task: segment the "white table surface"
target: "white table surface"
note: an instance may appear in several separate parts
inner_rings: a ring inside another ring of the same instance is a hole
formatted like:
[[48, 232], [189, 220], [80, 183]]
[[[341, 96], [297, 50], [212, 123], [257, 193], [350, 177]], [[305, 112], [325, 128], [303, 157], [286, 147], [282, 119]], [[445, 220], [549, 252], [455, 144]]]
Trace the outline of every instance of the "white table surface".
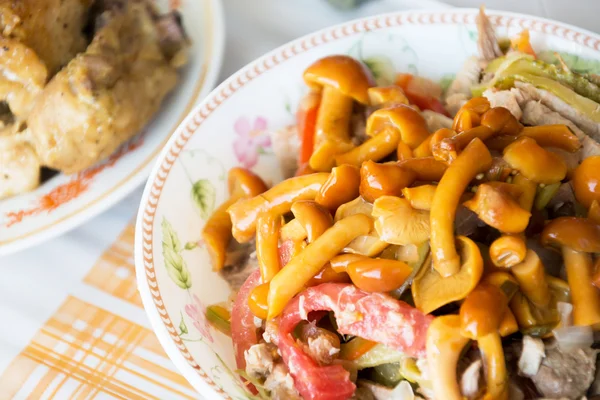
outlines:
[[[112, 209], [68, 233], [38, 246], [0, 259], [3, 274], [0, 280], [0, 321], [11, 321], [0, 330], [0, 373], [29, 341], [39, 328], [40, 323], [49, 318], [66, 295], [74, 289], [105, 248], [110, 245], [121, 231], [134, 216], [141, 194], [141, 187]], [[336, 23], [366, 15], [406, 8], [411, 5], [421, 8], [434, 8], [437, 2], [432, 0], [374, 0], [354, 10], [341, 12], [332, 8], [321, 0], [223, 0], [227, 30], [226, 52], [220, 80], [225, 78], [247, 63], [266, 52], [299, 36]], [[486, 0], [487, 8], [527, 13], [554, 19], [576, 25], [598, 32], [600, 27], [597, 17], [600, 13], [600, 0]], [[447, 0], [448, 4], [459, 6], [478, 7], [481, 0]], [[143, 326], [149, 326], [142, 311], [127, 315]]]

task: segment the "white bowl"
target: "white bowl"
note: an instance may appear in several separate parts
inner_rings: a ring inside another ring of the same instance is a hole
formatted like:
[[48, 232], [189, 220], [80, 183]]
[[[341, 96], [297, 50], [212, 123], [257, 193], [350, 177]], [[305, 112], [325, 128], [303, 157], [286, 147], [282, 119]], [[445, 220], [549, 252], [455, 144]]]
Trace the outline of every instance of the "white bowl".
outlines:
[[165, 100], [153, 121], [139, 134], [118, 150], [104, 162], [72, 176], [60, 174], [45, 182], [35, 191], [0, 201], [0, 255], [7, 254], [33, 245], [67, 231], [93, 217], [116, 203], [136, 188], [146, 179], [157, 156], [175, 130], [192, 109], [215, 85], [222, 59], [224, 46], [224, 26], [221, 0], [155, 0], [161, 11], [175, 7], [182, 13], [184, 26], [191, 41], [189, 64], [182, 70], [179, 84]]
[[[162, 345], [182, 373], [199, 392], [210, 398], [245, 398], [241, 382], [236, 376], [231, 340], [208, 325], [204, 314], [205, 306], [227, 300], [229, 288], [211, 268], [206, 250], [194, 245], [199, 241], [201, 230], [211, 210], [226, 199], [225, 175], [228, 169], [240, 165], [250, 167], [268, 181], [275, 182], [280, 179], [277, 162], [261, 129], [276, 129], [294, 123], [294, 110], [306, 89], [301, 79], [303, 70], [315, 60], [330, 54], [349, 54], [383, 66], [390, 63], [397, 72], [406, 71], [437, 79], [446, 78], [458, 71], [466, 57], [476, 53], [475, 17], [477, 10], [395, 12], [353, 21], [317, 32], [283, 46], [246, 66], [219, 86], [184, 121], [162, 152], [146, 186], [137, 221], [135, 261], [139, 287], [147, 313]], [[600, 58], [600, 36], [565, 24], [526, 15], [488, 11], [491, 20], [500, 35], [514, 35], [524, 28], [530, 29], [533, 48], [573, 53], [569, 60], [577, 63], [576, 67], [597, 70]], [[175, 265], [165, 265], [162, 246], [174, 248], [181, 257]], [[203, 200], [198, 202], [191, 193], [194, 184]]]

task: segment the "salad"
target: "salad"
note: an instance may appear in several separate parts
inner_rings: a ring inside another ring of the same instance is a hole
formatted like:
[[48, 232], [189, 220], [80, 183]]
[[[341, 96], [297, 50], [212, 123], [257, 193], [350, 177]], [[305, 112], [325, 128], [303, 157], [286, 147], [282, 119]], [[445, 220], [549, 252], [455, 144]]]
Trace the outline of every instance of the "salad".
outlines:
[[428, 79], [400, 72], [393, 86], [376, 86], [370, 70], [358, 60], [338, 54], [320, 59], [306, 69], [303, 76], [309, 90], [298, 108], [296, 126], [273, 133], [272, 141], [290, 177], [270, 187], [247, 168], [232, 168], [228, 177], [230, 198], [216, 210], [202, 231], [214, 268], [231, 286], [235, 294], [230, 304], [210, 305], [206, 316], [216, 328], [231, 335], [239, 372], [253, 397], [265, 399], [476, 399], [593, 398], [600, 395], [596, 332], [600, 327], [600, 147], [600, 77], [572, 72], [559, 56], [541, 57], [532, 47], [526, 30], [511, 40], [498, 40], [482, 9], [478, 17], [479, 57], [470, 57], [446, 90]]

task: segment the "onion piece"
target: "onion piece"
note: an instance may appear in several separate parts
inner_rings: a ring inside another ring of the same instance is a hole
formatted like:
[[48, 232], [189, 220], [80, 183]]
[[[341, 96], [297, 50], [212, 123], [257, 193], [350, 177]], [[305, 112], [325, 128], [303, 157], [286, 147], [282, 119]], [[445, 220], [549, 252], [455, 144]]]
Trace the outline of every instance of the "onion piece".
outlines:
[[411, 386], [407, 380], [403, 380], [394, 388], [391, 394], [390, 399], [395, 400], [414, 400], [415, 398], [413, 390]]
[[572, 326], [568, 327], [562, 327], [553, 330], [553, 334], [561, 350], [566, 351], [590, 348], [594, 342], [594, 333], [591, 326]]
[[564, 328], [569, 327], [573, 325], [573, 315], [572, 317], [573, 310], [573, 306], [571, 303], [561, 302], [557, 302], [557, 309], [560, 315], [560, 323], [559, 328]]
[[531, 377], [537, 374], [543, 358], [545, 357], [545, 349], [543, 340], [526, 335], [523, 338], [523, 349], [520, 357], [518, 363], [519, 375], [524, 376]]

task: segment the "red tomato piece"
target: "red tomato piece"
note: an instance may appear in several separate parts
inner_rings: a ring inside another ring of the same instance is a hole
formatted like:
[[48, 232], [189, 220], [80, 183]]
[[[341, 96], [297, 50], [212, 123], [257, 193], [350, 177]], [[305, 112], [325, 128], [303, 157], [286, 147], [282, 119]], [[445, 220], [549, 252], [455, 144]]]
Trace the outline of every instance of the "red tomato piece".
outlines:
[[293, 299], [283, 312], [279, 322], [278, 345], [283, 359], [293, 376], [296, 388], [305, 399], [318, 400], [342, 400], [350, 398], [354, 392], [356, 386], [351, 382], [349, 372], [339, 365], [320, 366], [297, 345], [292, 335], [293, 330], [299, 322], [305, 319], [310, 311], [327, 310], [334, 312], [339, 332], [364, 338], [403, 352], [412, 357], [422, 357], [425, 353], [426, 331], [433, 317], [425, 314], [403, 302], [381, 293], [369, 293], [361, 290], [350, 284], [327, 283], [307, 289]]
[[311, 92], [302, 99], [297, 111], [297, 123], [301, 144], [299, 162], [301, 164], [308, 162], [314, 150], [315, 131], [317, 118], [321, 97], [320, 93]]

